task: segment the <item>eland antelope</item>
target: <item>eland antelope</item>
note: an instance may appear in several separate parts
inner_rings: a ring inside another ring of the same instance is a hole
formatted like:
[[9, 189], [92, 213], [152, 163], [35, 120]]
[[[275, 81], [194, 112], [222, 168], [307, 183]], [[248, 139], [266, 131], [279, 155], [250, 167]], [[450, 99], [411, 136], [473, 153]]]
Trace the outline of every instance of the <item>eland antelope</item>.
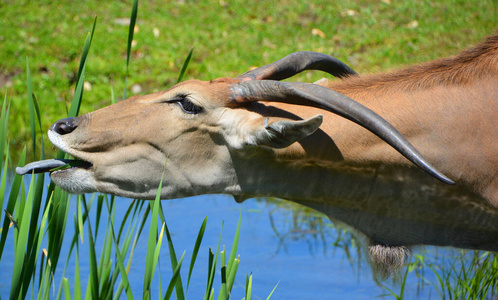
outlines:
[[[50, 160], [32, 163], [17, 169], [17, 173], [46, 172], [67, 163], [72, 167], [50, 172], [54, 184], [72, 193], [102, 192], [131, 198], [154, 199], [163, 171], [165, 176], [160, 198], [167, 199], [217, 193], [232, 194], [238, 203], [252, 197], [279, 197], [310, 207], [354, 228], [365, 236], [373, 265], [386, 275], [402, 264], [410, 246], [422, 244], [498, 251], [498, 34], [478, 45], [455, 56], [384, 74], [359, 76], [345, 64], [330, 56], [309, 52], [297, 52], [274, 63], [245, 73], [236, 78], [221, 78], [209, 81], [188, 80], [165, 91], [134, 97], [78, 117], [59, 120], [50, 127], [47, 135], [54, 145], [78, 160]], [[342, 79], [337, 81], [321, 80], [313, 84], [281, 81], [305, 70], [322, 70]]]

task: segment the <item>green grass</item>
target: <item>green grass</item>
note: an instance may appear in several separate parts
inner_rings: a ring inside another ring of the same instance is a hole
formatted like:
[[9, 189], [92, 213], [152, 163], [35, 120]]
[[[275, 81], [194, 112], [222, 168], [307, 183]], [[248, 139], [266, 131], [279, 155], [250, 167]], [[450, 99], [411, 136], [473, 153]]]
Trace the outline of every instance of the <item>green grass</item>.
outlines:
[[[127, 72], [131, 75], [126, 82], [128, 96], [132, 95], [131, 87], [138, 83], [142, 88], [142, 94], [165, 89], [176, 82], [186, 54], [193, 46], [195, 50], [184, 78], [211, 79], [218, 77], [239, 75], [250, 67], [269, 63], [297, 50], [313, 50], [333, 55], [345, 61], [360, 73], [370, 73], [450, 55], [478, 42], [498, 28], [496, 0], [388, 1], [357, 0], [353, 1], [228, 1], [224, 0], [144, 1], [140, 4], [136, 28], [130, 50], [131, 63], [127, 67], [127, 41], [130, 33], [127, 25], [119, 25], [119, 20], [126, 22], [130, 15], [132, 1], [87, 1], [80, 3], [65, 1], [2, 1], [0, 7], [0, 90], [9, 96], [14, 114], [10, 114], [10, 128], [18, 134], [10, 141], [17, 154], [30, 140], [29, 116], [26, 101], [26, 57], [28, 57], [35, 91], [39, 105], [43, 108], [42, 131], [46, 131], [53, 122], [67, 114], [77, 81], [82, 41], [86, 38], [94, 18], [98, 15], [98, 24], [87, 64], [85, 81], [91, 84], [91, 90], [87, 90], [81, 108], [83, 114], [111, 103], [112, 89], [123, 92]], [[321, 74], [299, 75], [298, 80], [312, 81], [321, 78]], [[313, 29], [319, 29], [325, 36], [311, 34]], [[54, 156], [54, 150], [47, 148], [47, 156]]]
[[[438, 299], [495, 299], [498, 295], [498, 258], [495, 253], [463, 250], [461, 250], [453, 257], [449, 257], [440, 260], [434, 263], [426, 261], [425, 254], [416, 254], [406, 268], [404, 273], [400, 281], [398, 290], [395, 290], [386, 285], [382, 285], [387, 292], [384, 296], [391, 296], [395, 299], [404, 299], [405, 290], [407, 278], [410, 273], [414, 272], [419, 279], [418, 285], [422, 288], [428, 285], [435, 288], [438, 294], [433, 296]], [[432, 282], [428, 281], [426, 271], [434, 273], [436, 279]]]

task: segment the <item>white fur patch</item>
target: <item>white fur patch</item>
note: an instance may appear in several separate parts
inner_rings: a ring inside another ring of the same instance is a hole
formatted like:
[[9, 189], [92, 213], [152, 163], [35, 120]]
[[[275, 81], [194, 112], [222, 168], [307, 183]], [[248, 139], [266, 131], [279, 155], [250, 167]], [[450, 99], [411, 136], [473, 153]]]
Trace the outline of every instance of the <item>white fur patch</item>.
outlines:
[[47, 133], [49, 139], [52, 144], [61, 150], [67, 153], [71, 152], [70, 151], [69, 147], [68, 147], [61, 137], [61, 135], [51, 130], [50, 129]]
[[75, 168], [68, 169], [59, 171], [52, 172], [50, 176], [53, 182], [58, 186], [69, 193], [76, 194], [89, 193], [98, 192], [96, 187], [97, 185], [92, 172], [85, 169]]

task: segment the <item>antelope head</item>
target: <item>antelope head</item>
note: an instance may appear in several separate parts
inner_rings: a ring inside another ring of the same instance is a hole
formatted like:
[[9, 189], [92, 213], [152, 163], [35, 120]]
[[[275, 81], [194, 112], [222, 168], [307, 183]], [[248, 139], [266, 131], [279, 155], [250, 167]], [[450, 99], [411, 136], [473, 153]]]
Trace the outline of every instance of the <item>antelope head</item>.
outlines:
[[[257, 176], [250, 166], [270, 164], [280, 152], [285, 157], [299, 156], [293, 144], [309, 137], [319, 130], [322, 123], [322, 112], [334, 113], [362, 126], [381, 138], [415, 164], [437, 178], [448, 183], [453, 183], [428, 163], [406, 139], [390, 124], [371, 110], [346, 96], [316, 84], [283, 82], [279, 81], [307, 69], [319, 69], [339, 77], [355, 75], [354, 71], [334, 58], [317, 53], [301, 52], [289, 56], [272, 64], [246, 73], [236, 78], [223, 78], [207, 82], [192, 80], [180, 83], [167, 90], [143, 96], [136, 96], [112, 105], [78, 117], [59, 120], [49, 128], [48, 137], [53, 144], [77, 160], [49, 160], [32, 163], [16, 170], [20, 174], [51, 171], [50, 176], [55, 184], [71, 193], [99, 192], [140, 199], [154, 199], [163, 173], [164, 177], [161, 198], [168, 199], [202, 194], [221, 193], [254, 196], [272, 196], [261, 187], [249, 186], [262, 183], [256, 180], [244, 179], [244, 172], [250, 177]], [[290, 106], [313, 107], [315, 115], [302, 119], [285, 111]], [[67, 164], [71, 167], [59, 170], [52, 169]], [[268, 106], [261, 103], [271, 102]]]

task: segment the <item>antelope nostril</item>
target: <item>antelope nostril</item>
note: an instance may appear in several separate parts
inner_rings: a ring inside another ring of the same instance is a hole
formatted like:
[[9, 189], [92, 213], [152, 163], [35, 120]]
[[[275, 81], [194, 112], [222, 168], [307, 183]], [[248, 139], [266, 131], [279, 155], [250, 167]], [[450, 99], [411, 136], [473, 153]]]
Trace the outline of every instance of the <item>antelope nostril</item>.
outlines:
[[79, 123], [76, 118], [66, 118], [58, 121], [53, 124], [50, 128], [50, 130], [54, 131], [61, 135], [67, 134], [72, 132], [73, 131], [78, 127]]

